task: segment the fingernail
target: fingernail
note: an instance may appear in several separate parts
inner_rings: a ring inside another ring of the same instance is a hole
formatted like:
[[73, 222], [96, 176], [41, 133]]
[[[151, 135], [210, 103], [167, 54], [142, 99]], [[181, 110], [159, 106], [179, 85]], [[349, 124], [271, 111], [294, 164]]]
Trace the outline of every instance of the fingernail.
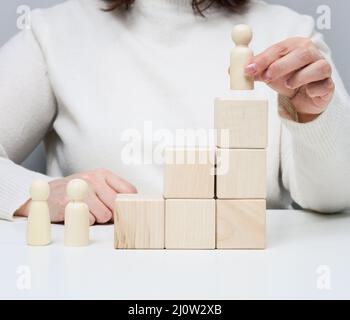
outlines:
[[271, 71], [266, 71], [263, 76], [263, 80], [267, 82], [268, 82], [272, 81], [272, 76], [270, 72]]
[[246, 73], [250, 75], [253, 75], [257, 73], [257, 65], [256, 63], [252, 63], [252, 64], [247, 65], [245, 69]]

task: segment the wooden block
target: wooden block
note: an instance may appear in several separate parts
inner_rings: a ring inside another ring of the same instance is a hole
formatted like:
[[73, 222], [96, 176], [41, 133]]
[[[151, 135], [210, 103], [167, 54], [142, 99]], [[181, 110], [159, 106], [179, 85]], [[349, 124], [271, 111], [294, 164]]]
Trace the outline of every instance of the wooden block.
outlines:
[[215, 151], [210, 149], [194, 149], [166, 149], [165, 152], [164, 179], [164, 197], [167, 199], [182, 199], [186, 198], [191, 199], [214, 199], [215, 167]]
[[268, 141], [268, 101], [255, 99], [248, 100], [238, 99], [223, 99], [217, 98], [215, 101], [215, 127], [217, 134], [217, 146], [221, 148], [225, 148], [229, 149], [233, 148], [254, 149], [263, 149], [267, 147]]
[[215, 212], [215, 200], [203, 199], [176, 199], [174, 200], [166, 200], [166, 216], [165, 245], [166, 249], [215, 249], [215, 225], [216, 221]]
[[133, 194], [119, 194], [116, 199], [114, 216], [115, 232], [115, 249], [164, 249], [164, 232], [165, 224], [164, 219], [165, 215], [164, 204], [164, 199], [161, 197], [152, 197]]
[[261, 149], [217, 149], [217, 161], [216, 194], [218, 199], [266, 199], [266, 183], [267, 185], [266, 173], [267, 169], [266, 164], [266, 150]]
[[266, 221], [266, 200], [217, 200], [217, 243], [216, 247], [219, 249], [265, 249]]

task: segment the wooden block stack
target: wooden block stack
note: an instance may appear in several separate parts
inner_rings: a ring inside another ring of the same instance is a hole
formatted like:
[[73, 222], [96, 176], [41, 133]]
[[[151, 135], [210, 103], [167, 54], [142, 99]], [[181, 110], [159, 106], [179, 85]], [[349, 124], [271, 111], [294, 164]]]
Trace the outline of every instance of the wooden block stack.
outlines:
[[226, 130], [229, 139], [217, 139], [217, 167], [216, 186], [217, 208], [217, 249], [259, 249], [265, 247], [265, 224], [266, 192], [266, 157], [267, 135], [267, 100], [227, 100], [217, 99], [215, 103], [215, 125], [219, 137], [222, 131]]
[[[164, 181], [164, 196], [153, 198], [131, 195], [118, 195], [116, 200], [115, 219], [115, 248], [122, 249], [259, 249], [265, 248], [266, 190], [266, 154], [268, 130], [268, 103], [266, 99], [255, 99], [252, 92], [245, 92], [245, 98], [216, 98], [215, 103], [215, 118], [214, 123], [217, 134], [216, 150], [201, 148], [173, 148], [165, 150]], [[231, 90], [254, 90], [254, 81], [244, 75], [244, 68], [252, 54], [248, 46], [252, 36], [250, 27], [240, 24], [233, 30], [233, 39], [237, 45], [231, 54]]]
[[215, 173], [215, 156], [213, 150], [207, 149], [166, 149], [165, 154], [164, 191], [166, 213], [165, 214], [166, 225], [165, 230], [165, 249], [215, 249], [215, 228], [216, 222], [214, 193]]
[[221, 98], [215, 100], [215, 127], [217, 131], [217, 178], [216, 182], [217, 198], [217, 249], [265, 249], [266, 191], [266, 152], [268, 136], [268, 100], [254, 98], [254, 79], [245, 75], [245, 68], [253, 56], [253, 52], [248, 46], [252, 39], [252, 31], [250, 27], [245, 25], [237, 25], [232, 32], [232, 38], [237, 46], [231, 51], [230, 80], [231, 90], [249, 90], [244, 94], [245, 98]]
[[189, 148], [185, 149], [166, 149], [165, 154], [164, 177], [164, 197], [150, 197], [135, 195], [118, 195], [116, 200], [115, 219], [115, 247], [119, 249], [203, 249], [215, 249], [216, 239], [216, 208], [214, 196], [215, 180], [215, 151], [210, 149]]

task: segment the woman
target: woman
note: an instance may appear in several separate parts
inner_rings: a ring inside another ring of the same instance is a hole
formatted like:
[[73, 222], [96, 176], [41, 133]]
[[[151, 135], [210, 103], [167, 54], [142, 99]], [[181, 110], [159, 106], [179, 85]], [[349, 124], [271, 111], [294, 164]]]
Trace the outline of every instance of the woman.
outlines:
[[[231, 0], [132, 0], [106, 1], [110, 10], [101, 10], [107, 4], [97, 0], [71, 0], [50, 9], [33, 11], [31, 18], [31, 29], [21, 32], [0, 50], [0, 177], [0, 216], [9, 220], [13, 215], [26, 216], [28, 211], [28, 188], [33, 179], [41, 178], [50, 181], [51, 191], [49, 202], [53, 222], [63, 221], [66, 182], [75, 176], [89, 181], [91, 189], [87, 202], [91, 210], [90, 223], [108, 223], [112, 218], [113, 203], [117, 193], [137, 192], [134, 183], [140, 192], [162, 192], [162, 168], [145, 158], [142, 163], [126, 161], [122, 154], [131, 131], [137, 134], [150, 127], [153, 134], [163, 128], [174, 130], [180, 128], [211, 128], [213, 119], [213, 99], [224, 92], [228, 85], [228, 54], [233, 45], [229, 37], [234, 24], [243, 23], [250, 24], [255, 32], [252, 47], [258, 55], [247, 65], [246, 73], [269, 85], [273, 92], [265, 84], [259, 88], [271, 96], [269, 127], [268, 174], [268, 207], [273, 208], [287, 208], [293, 201], [304, 208], [322, 212], [341, 211], [350, 206], [350, 144], [350, 106], [348, 96], [330, 58], [330, 53], [320, 34], [315, 32], [313, 20], [280, 6], [272, 6], [259, 1]], [[47, 149], [48, 177], [29, 171], [19, 165], [43, 138]], [[150, 134], [139, 140], [144, 149], [155, 144], [157, 139]]]

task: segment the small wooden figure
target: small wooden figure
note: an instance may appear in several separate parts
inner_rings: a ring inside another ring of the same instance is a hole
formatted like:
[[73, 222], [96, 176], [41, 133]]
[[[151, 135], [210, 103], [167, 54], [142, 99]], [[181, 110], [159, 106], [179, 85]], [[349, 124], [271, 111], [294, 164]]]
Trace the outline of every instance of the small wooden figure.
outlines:
[[67, 186], [67, 195], [70, 200], [68, 204], [65, 209], [65, 236], [64, 240], [65, 246], [87, 246], [89, 242], [89, 208], [86, 203], [83, 202], [86, 197], [88, 192], [88, 184], [83, 180], [78, 179], [74, 179], [69, 182]]
[[254, 90], [254, 80], [252, 77], [245, 75], [245, 68], [253, 56], [253, 51], [248, 47], [252, 39], [252, 30], [248, 25], [239, 24], [241, 25], [236, 25], [232, 32], [232, 40], [235, 42], [236, 46], [231, 52], [230, 71], [230, 86], [231, 90]]
[[31, 203], [29, 211], [27, 227], [27, 244], [31, 246], [43, 246], [48, 245], [51, 241], [51, 224], [48, 204], [47, 201], [50, 193], [50, 189], [49, 184], [45, 181], [41, 181], [39, 180], [34, 182], [31, 186], [30, 191], [31, 199]]

